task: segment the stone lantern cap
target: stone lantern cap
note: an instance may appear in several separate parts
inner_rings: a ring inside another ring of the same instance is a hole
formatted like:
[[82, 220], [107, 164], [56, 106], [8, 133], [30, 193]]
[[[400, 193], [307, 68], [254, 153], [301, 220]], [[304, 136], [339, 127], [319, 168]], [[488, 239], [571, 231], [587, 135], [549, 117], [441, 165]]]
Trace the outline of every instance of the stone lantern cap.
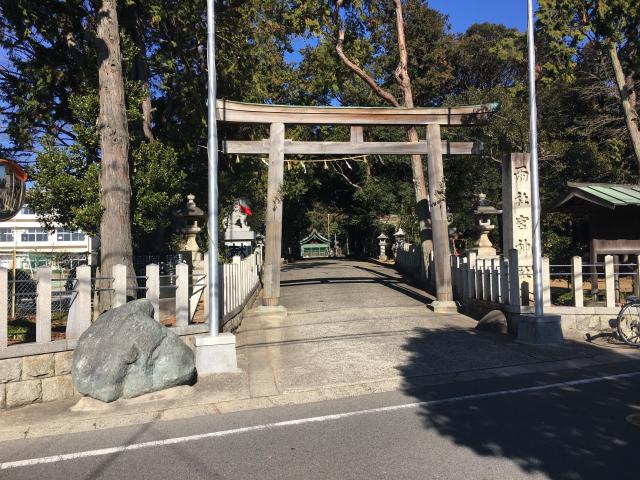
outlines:
[[384, 240], [388, 239], [388, 235], [387, 237], [384, 233], [381, 233], [377, 238], [380, 240]]
[[176, 216], [185, 218], [188, 217], [204, 217], [204, 212], [195, 203], [195, 197], [193, 194], [187, 195], [187, 204], [174, 212]]
[[482, 193], [478, 194], [479, 200], [478, 205], [473, 214], [480, 215], [497, 215], [502, 214], [502, 210], [496, 209], [486, 198], [486, 194]]
[[396, 233], [395, 231], [394, 237], [402, 237], [406, 236], [406, 235], [402, 228], [400, 227]]

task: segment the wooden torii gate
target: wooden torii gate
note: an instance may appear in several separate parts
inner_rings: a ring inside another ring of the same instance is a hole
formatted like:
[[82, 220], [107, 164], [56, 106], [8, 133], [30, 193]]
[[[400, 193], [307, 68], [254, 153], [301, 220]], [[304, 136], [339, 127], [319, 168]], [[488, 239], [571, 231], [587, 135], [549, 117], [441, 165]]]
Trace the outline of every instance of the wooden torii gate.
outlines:
[[[230, 154], [269, 154], [268, 175], [264, 277], [264, 307], [274, 307], [279, 305], [280, 293], [280, 267], [282, 232], [282, 201], [279, 195], [284, 173], [284, 155], [289, 154], [373, 155], [406, 154], [428, 155], [428, 180], [434, 251], [437, 301], [434, 310], [448, 311], [455, 307], [452, 296], [450, 258], [446, 200], [440, 188], [443, 183], [443, 154], [458, 155], [478, 153], [482, 146], [473, 142], [450, 142], [441, 140], [441, 126], [464, 126], [485, 123], [491, 114], [497, 111], [499, 104], [435, 108], [317, 107], [252, 104], [219, 100], [216, 109], [217, 120], [222, 122], [270, 124], [270, 138], [258, 141], [223, 141], [223, 152]], [[293, 141], [285, 139], [285, 124], [351, 125], [351, 139], [347, 142], [320, 141]], [[412, 142], [365, 142], [363, 138], [363, 126], [426, 126], [426, 141]]]

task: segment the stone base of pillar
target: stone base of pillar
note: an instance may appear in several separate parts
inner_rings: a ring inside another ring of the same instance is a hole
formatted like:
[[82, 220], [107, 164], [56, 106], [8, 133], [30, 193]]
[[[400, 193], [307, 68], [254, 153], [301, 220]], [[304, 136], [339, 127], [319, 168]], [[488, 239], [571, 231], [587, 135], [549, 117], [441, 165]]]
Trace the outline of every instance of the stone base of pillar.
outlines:
[[261, 306], [257, 306], [253, 313], [257, 316], [264, 317], [279, 317], [283, 319], [287, 317], [287, 311], [286, 307], [279, 305], [270, 306], [266, 305]]
[[553, 315], [547, 314], [539, 317], [532, 314], [523, 314], [517, 316], [517, 342], [528, 344], [559, 345], [563, 343], [563, 335], [561, 327], [561, 319], [560, 315]]
[[436, 300], [427, 306], [431, 310], [436, 313], [458, 313], [458, 307], [455, 301], [440, 301]]
[[378, 260], [384, 262], [388, 260], [388, 257], [385, 255], [380, 255], [378, 258]]
[[201, 335], [195, 336], [196, 356], [196, 368], [199, 376], [207, 375], [217, 373], [232, 373], [237, 371], [236, 341], [235, 336], [231, 333], [222, 333], [217, 336]]
[[279, 297], [275, 297], [275, 298], [262, 298], [263, 306], [268, 307], [278, 307], [279, 305], [279, 301], [280, 301]]

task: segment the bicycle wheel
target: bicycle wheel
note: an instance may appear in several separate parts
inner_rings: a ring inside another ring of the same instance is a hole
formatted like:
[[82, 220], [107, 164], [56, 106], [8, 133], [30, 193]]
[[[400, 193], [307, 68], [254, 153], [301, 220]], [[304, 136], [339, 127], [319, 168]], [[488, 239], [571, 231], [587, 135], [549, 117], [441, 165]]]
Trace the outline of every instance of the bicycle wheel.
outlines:
[[620, 338], [629, 345], [640, 346], [640, 304], [627, 304], [620, 312], [618, 316], [618, 323], [617, 327]]

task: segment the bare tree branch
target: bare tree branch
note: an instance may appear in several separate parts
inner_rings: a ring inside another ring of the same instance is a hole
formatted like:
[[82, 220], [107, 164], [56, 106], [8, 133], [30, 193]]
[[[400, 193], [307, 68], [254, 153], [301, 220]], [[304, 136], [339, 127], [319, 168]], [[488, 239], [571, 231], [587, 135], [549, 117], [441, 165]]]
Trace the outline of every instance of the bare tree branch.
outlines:
[[350, 185], [357, 189], [362, 189], [362, 186], [355, 183], [351, 181], [347, 175], [344, 172], [341, 166], [335, 162], [331, 162], [332, 166], [334, 167], [334, 171], [344, 178]]
[[345, 54], [343, 49], [345, 36], [345, 32], [344, 25], [340, 17], [340, 12], [343, 6], [344, 0], [337, 0], [334, 12], [334, 18], [335, 22], [338, 27], [338, 37], [335, 49], [343, 63], [353, 72], [368, 84], [371, 89], [380, 97], [395, 107], [400, 107], [400, 104], [393, 94], [384, 89], [368, 74]]

